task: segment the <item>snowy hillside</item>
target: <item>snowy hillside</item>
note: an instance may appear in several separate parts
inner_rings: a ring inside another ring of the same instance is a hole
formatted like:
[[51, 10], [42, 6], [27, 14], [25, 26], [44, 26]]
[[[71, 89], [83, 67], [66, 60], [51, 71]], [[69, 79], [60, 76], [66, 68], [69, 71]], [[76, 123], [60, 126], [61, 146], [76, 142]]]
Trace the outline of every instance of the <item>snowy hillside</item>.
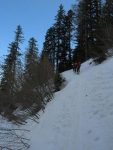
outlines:
[[80, 75], [76, 75], [72, 70], [63, 73], [63, 76], [67, 79], [67, 84], [64, 89], [56, 93], [53, 101], [50, 102], [45, 110], [45, 113], [42, 113], [38, 124], [33, 123], [29, 122], [27, 126], [31, 131], [30, 135], [31, 141], [31, 146], [30, 150], [113, 150], [113, 57], [100, 65], [95, 66], [94, 64], [89, 65], [89, 62], [84, 63], [81, 68], [81, 72]]

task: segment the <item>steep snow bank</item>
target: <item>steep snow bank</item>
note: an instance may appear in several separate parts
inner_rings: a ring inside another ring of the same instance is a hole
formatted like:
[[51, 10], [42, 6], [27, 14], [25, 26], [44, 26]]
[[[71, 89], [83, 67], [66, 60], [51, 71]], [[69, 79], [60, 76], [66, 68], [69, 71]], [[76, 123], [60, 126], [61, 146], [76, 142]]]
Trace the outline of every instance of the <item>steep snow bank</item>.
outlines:
[[38, 124], [32, 123], [34, 122], [29, 122], [27, 126], [31, 131], [30, 135], [31, 141], [31, 150], [113, 150], [113, 58], [104, 62], [103, 64], [95, 66], [93, 64], [89, 65], [90, 61], [84, 63], [81, 67], [81, 71], [80, 75], [76, 75], [72, 70], [64, 72], [63, 75], [67, 81], [67, 86], [61, 91], [56, 93], [53, 101], [50, 102], [45, 110], [45, 113], [42, 113]]

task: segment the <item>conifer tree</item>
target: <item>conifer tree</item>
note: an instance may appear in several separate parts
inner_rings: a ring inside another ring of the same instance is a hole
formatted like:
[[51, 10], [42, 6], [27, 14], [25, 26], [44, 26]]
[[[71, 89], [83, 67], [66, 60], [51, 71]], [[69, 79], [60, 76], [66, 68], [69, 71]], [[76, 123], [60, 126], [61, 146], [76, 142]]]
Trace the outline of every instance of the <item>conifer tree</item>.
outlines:
[[86, 8], [85, 1], [81, 0], [83, 1], [80, 1], [76, 10], [77, 10], [77, 14], [76, 19], [77, 26], [76, 30], [77, 28], [76, 37], [77, 44], [76, 48], [73, 53], [73, 58], [74, 60], [77, 59], [78, 55], [80, 55], [84, 60], [86, 56], [84, 55], [88, 53], [86, 52], [85, 51], [87, 43], [85, 36], [86, 34], [85, 29], [86, 21], [85, 16], [86, 12]]
[[71, 46], [72, 42], [72, 38], [73, 34], [72, 35], [73, 29], [73, 20], [74, 12], [71, 10], [69, 10], [66, 16], [65, 11], [62, 4], [61, 6], [60, 4], [55, 20], [56, 21], [54, 25], [50, 28], [48, 30], [46, 34], [45, 39], [43, 46], [43, 53], [45, 53], [47, 54], [49, 59], [53, 65], [55, 69], [56, 70], [60, 72], [64, 71], [65, 70], [71, 68], [72, 58], [72, 50]]
[[102, 11], [102, 22], [101, 20], [102, 24], [101, 22], [102, 26], [101, 25], [102, 34], [101, 38], [103, 45], [103, 49], [107, 50], [106, 51], [107, 56], [108, 55], [110, 54], [111, 56], [113, 52], [112, 51], [109, 53], [108, 49], [111, 49], [113, 46], [113, 0], [106, 0], [103, 6]]
[[[17, 71], [20, 53], [19, 51], [20, 49], [20, 43], [22, 42], [23, 38], [22, 34], [22, 30], [21, 26], [17, 26], [17, 30], [16, 28], [14, 43], [13, 41], [9, 46], [9, 53], [6, 57], [5, 61], [2, 67], [3, 71], [1, 82], [0, 96], [1, 102], [1, 107], [2, 111], [5, 111], [6, 113], [6, 114], [10, 111], [13, 111], [14, 107], [15, 106], [17, 101], [16, 101], [15, 97], [16, 99], [16, 94], [18, 90], [17, 88], [18, 86], [17, 87], [18, 82], [17, 79], [18, 79], [17, 75]], [[12, 110], [11, 109], [12, 106]]]
[[22, 105], [26, 108], [31, 106], [35, 103], [36, 99], [36, 95], [35, 92], [37, 84], [37, 80], [38, 76], [37, 76], [38, 60], [38, 50], [35, 38], [30, 38], [29, 43], [28, 41], [28, 46], [27, 51], [25, 57], [25, 67], [23, 83], [21, 90], [19, 94], [19, 98], [21, 94], [22, 98], [23, 97], [20, 102], [21, 102]]
[[36, 38], [31, 38], [29, 41], [29, 46], [28, 46], [25, 60], [25, 73], [27, 74], [28, 72], [29, 76], [32, 72], [32, 68], [33, 70], [36, 65], [37, 65], [38, 61], [38, 50], [36, 42], [38, 42], [34, 39]]
[[106, 0], [105, 3], [105, 4], [103, 8], [103, 15], [104, 21], [107, 23], [105, 24], [109, 24], [113, 25], [113, 0]]
[[56, 38], [55, 31], [55, 27], [54, 26], [50, 28], [49, 28], [46, 34], [44, 43], [43, 44], [43, 53], [47, 53], [45, 54], [49, 56], [48, 57], [53, 66], [55, 67], [56, 61]]
[[76, 55], [78, 55], [77, 57], [81, 56], [83, 61], [88, 59], [89, 58], [94, 57], [98, 57], [99, 52], [98, 54], [99, 48], [98, 51], [96, 46], [98, 42], [98, 31], [99, 24], [101, 13], [101, 1], [99, 0], [89, 0], [83, 1], [84, 0], [80, 1], [78, 8], [78, 12], [77, 21], [78, 25], [77, 30], [77, 40], [78, 44], [76, 49], [77, 53]]
[[56, 21], [55, 25], [56, 33], [56, 44], [57, 42], [56, 47], [56, 67], [60, 72], [65, 70], [66, 69], [67, 57], [67, 47], [66, 38], [66, 34], [65, 19], [65, 11], [62, 4], [61, 6], [60, 4], [59, 9], [56, 16]]
[[74, 18], [74, 12], [70, 9], [67, 13], [65, 20], [66, 18], [65, 22], [66, 32], [66, 39], [67, 47], [67, 51], [68, 57], [67, 55], [68, 59], [68, 64], [69, 68], [71, 68], [72, 60], [72, 46], [71, 48], [73, 35], [74, 26], [73, 22]]

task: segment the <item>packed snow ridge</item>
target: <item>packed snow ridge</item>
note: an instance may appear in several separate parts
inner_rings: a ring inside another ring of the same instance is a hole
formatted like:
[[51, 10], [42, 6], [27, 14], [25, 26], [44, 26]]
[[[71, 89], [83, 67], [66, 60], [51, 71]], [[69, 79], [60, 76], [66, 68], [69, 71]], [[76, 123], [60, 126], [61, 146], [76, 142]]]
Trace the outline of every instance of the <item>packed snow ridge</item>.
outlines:
[[81, 67], [81, 71], [79, 75], [76, 75], [72, 70], [64, 72], [63, 75], [67, 81], [66, 86], [61, 91], [56, 93], [54, 99], [47, 106], [44, 113], [42, 113], [38, 125], [30, 121], [27, 125], [29, 129], [31, 129], [30, 137], [31, 141], [31, 146], [30, 150], [113, 150], [113, 58], [112, 58], [99, 65], [90, 64], [91, 60], [84, 63]]

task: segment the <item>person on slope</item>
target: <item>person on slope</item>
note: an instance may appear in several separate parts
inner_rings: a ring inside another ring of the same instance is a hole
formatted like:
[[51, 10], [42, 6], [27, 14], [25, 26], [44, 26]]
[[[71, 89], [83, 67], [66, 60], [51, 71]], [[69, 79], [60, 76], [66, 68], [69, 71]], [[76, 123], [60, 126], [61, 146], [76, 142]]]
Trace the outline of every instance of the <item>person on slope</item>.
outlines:
[[73, 64], [73, 69], [75, 72], [75, 73], [79, 74], [80, 73], [80, 69], [81, 63], [79, 59], [77, 59]]
[[81, 73], [80, 72], [81, 63], [80, 60], [77, 60], [76, 71], [77, 74]]

